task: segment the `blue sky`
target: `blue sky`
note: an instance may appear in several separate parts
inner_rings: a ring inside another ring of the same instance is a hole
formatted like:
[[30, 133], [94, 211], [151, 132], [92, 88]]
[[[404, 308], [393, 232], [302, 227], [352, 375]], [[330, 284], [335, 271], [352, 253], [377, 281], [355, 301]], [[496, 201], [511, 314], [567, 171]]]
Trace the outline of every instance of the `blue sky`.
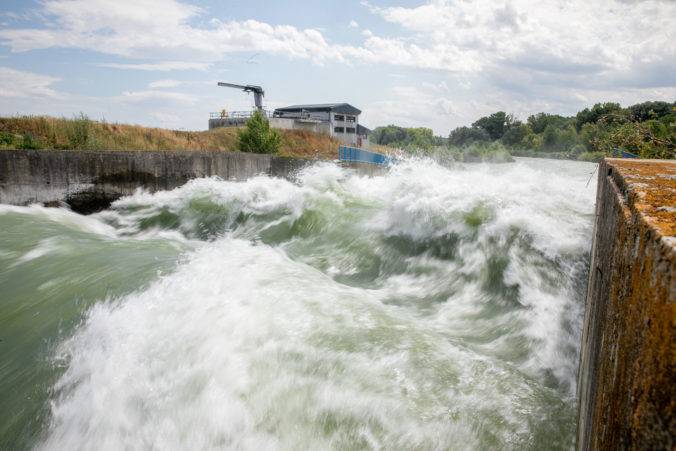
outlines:
[[205, 130], [210, 111], [251, 109], [253, 97], [241, 91], [216, 86], [218, 81], [262, 85], [267, 109], [301, 103], [348, 102], [363, 111], [360, 122], [368, 127], [391, 124], [432, 128], [436, 135], [446, 135], [457, 126], [467, 125], [482, 116], [502, 110], [522, 118], [541, 111], [569, 115], [598, 102], [615, 101], [625, 106], [648, 100], [676, 101], [676, 0], [570, 0], [562, 2], [516, 0], [344, 1], [114, 0], [3, 0], [0, 6], [0, 115], [33, 114], [70, 117], [81, 112], [93, 119], [178, 129]]

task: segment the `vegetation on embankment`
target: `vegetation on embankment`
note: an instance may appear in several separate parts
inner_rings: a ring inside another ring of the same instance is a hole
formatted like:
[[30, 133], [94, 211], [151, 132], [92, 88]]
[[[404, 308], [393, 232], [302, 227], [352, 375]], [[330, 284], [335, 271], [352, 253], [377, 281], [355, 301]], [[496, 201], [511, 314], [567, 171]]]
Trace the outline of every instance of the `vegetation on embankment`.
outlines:
[[599, 103], [590, 108], [585, 108], [574, 116], [567, 117], [555, 114], [541, 113], [529, 116], [525, 123], [502, 111], [483, 117], [472, 123], [471, 127], [463, 126], [452, 130], [447, 138], [433, 136], [432, 130], [425, 128], [405, 128], [392, 125], [375, 129], [371, 141], [412, 152], [426, 154], [442, 159], [468, 160], [500, 158], [506, 153], [516, 156], [524, 156], [595, 161], [612, 154], [617, 149], [631, 153], [643, 158], [676, 158], [676, 102], [649, 101], [623, 108], [617, 103]]
[[[180, 131], [157, 128], [147, 128], [142, 126], [94, 121], [81, 114], [72, 119], [41, 116], [23, 116], [0, 118], [0, 149], [30, 149], [119, 150], [203, 150], [238, 151], [237, 132], [238, 128], [219, 128], [207, 131]], [[328, 135], [299, 130], [280, 130], [282, 142], [277, 154], [281, 156], [304, 158], [331, 159], [337, 158], [340, 141]]]

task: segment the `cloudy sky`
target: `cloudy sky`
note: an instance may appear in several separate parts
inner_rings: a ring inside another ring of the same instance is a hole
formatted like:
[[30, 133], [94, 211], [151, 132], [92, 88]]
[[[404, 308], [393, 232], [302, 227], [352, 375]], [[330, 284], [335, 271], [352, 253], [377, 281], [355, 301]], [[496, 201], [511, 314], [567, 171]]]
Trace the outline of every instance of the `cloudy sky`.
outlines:
[[676, 101], [676, 0], [577, 0], [555, 1], [507, 0], [367, 0], [204, 1], [199, 0], [2, 0], [0, 7], [0, 115], [41, 114], [70, 117], [81, 112], [96, 120], [193, 130], [206, 129], [210, 111], [251, 109], [253, 96], [237, 90], [217, 86], [217, 81], [261, 85], [264, 89], [267, 109], [301, 103], [348, 102], [363, 111], [360, 122], [369, 127], [389, 124], [431, 127], [437, 135], [447, 135], [452, 129], [499, 110], [510, 112], [522, 119], [538, 111], [570, 115], [597, 102], [614, 101], [626, 106], [648, 100]]

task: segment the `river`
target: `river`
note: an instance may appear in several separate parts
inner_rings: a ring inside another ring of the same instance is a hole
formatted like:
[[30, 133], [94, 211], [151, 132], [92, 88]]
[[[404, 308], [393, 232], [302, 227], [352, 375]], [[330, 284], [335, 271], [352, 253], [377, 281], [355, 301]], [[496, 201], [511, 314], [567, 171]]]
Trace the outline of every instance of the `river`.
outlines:
[[318, 164], [298, 174], [295, 182], [259, 177], [241, 183], [201, 178], [171, 191], [137, 194], [119, 200], [106, 211], [83, 217], [64, 208], [0, 206], [0, 449], [177, 449], [403, 449], [535, 449], [570, 449], [574, 445], [577, 373], [596, 191], [595, 164], [567, 161], [521, 159], [511, 164], [466, 164], [446, 169], [428, 161], [411, 161], [393, 167], [387, 175], [367, 179], [331, 164]]

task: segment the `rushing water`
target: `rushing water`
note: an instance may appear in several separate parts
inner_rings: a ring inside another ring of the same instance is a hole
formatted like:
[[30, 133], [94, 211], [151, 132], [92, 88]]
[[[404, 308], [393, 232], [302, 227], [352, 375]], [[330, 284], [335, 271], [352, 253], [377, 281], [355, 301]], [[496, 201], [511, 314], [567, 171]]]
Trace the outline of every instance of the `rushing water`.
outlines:
[[202, 178], [170, 192], [140, 193], [117, 201], [109, 210], [87, 217], [62, 209], [0, 205], [0, 449], [87, 449], [570, 449], [574, 441], [576, 379], [595, 191], [594, 164], [521, 159], [515, 164], [459, 166], [448, 170], [426, 161], [401, 164], [382, 177], [364, 178], [327, 163], [300, 172], [295, 183], [262, 177], [239, 183]]

